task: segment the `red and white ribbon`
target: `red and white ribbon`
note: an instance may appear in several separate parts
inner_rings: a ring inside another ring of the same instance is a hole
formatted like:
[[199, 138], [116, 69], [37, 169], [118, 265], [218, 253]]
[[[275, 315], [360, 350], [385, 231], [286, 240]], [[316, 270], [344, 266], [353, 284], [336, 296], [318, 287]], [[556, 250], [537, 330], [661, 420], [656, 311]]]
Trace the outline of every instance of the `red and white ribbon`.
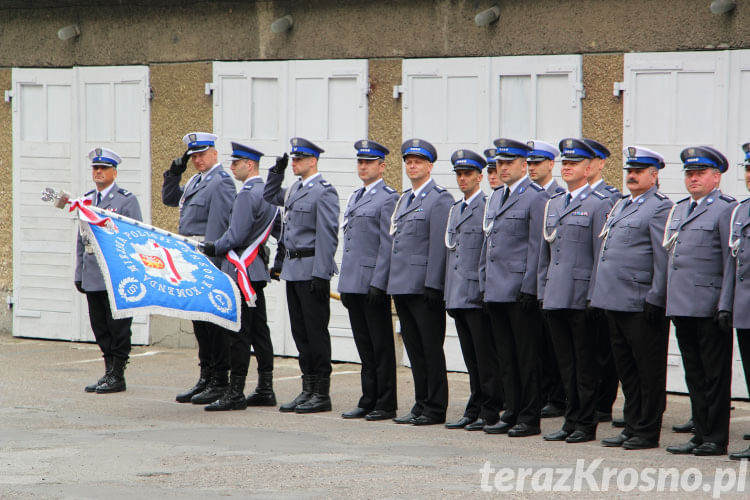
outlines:
[[260, 247], [268, 238], [271, 232], [275, 219], [278, 214], [278, 209], [268, 226], [259, 237], [248, 246], [239, 257], [234, 250], [230, 250], [226, 256], [227, 260], [235, 266], [237, 271], [239, 287], [249, 307], [255, 307], [257, 295], [251, 284], [250, 278], [247, 273], [247, 269], [256, 258]]
[[111, 218], [107, 217], [102, 217], [88, 207], [92, 204], [92, 200], [87, 198], [78, 198], [80, 199], [71, 200], [69, 211], [72, 212], [77, 209], [79, 212], [79, 218], [84, 221], [94, 225], [103, 227], [105, 226], [109, 228], [116, 227]]

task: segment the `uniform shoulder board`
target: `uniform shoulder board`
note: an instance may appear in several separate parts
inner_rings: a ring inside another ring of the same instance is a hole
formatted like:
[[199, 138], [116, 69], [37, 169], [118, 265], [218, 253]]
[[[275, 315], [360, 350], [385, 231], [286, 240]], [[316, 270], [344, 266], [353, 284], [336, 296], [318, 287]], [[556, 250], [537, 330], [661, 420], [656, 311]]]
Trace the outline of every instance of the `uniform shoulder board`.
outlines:
[[748, 198], [744, 199], [744, 200], [740, 202], [740, 204], [744, 204], [748, 202], [750, 202], [750, 198]]
[[538, 192], [544, 191], [544, 188], [536, 183], [537, 182], [532, 182], [530, 185], [532, 188]]
[[668, 199], [668, 197], [662, 193], [658, 191], [654, 191], [654, 196], [658, 198], [659, 200], [663, 201], [667, 199]]
[[331, 185], [328, 181], [322, 180], [321, 179], [320, 183], [322, 186], [327, 187], [331, 187]]
[[619, 191], [616, 187], [609, 185], [605, 185], [605, 189], [608, 191], [613, 192], [611, 193], [619, 192]]
[[222, 170], [219, 171], [219, 175], [222, 177], [230, 177], [230, 175], [222, 169]]
[[386, 184], [383, 188], [387, 193], [392, 194], [397, 192], [395, 189], [387, 185]]
[[453, 206], [457, 206], [462, 203], [464, 202], [463, 198], [459, 199], [458, 201], [454, 202]]
[[559, 197], [565, 193], [565, 191], [564, 189], [560, 191], [557, 191], [551, 198], [551, 199], [554, 198]]
[[84, 194], [84, 196], [88, 196], [91, 195], [96, 192], [96, 189], [93, 189], [89, 191]]
[[433, 189], [440, 193], [446, 192], [447, 190], [447, 189], [443, 187], [436, 184]]
[[691, 197], [687, 197], [682, 199], [677, 202], [678, 204], [681, 203], [685, 202], [691, 199], [689, 198]]
[[598, 198], [602, 200], [610, 198], [608, 196], [598, 191], [592, 191], [592, 194]]
[[251, 183], [247, 185], [244, 185], [242, 189], [245, 190], [251, 190], [253, 187], [254, 183]]
[[725, 194], [722, 193], [719, 197], [722, 200], [730, 203], [736, 201], [736, 198], [733, 197], [729, 195]]
[[118, 193], [126, 197], [131, 195], [132, 193], [127, 190], [123, 188], [119, 188], [118, 191]]
[[564, 193], [565, 191], [564, 187], [558, 186], [555, 188], [555, 192], [556, 194], [560, 193]]

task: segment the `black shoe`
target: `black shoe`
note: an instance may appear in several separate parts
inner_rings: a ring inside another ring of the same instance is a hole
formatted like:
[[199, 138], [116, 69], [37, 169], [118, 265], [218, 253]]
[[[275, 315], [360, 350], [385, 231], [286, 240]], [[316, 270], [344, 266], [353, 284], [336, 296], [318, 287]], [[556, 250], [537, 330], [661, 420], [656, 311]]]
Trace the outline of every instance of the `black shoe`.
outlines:
[[417, 417], [413, 420], [412, 425], [419, 426], [435, 425], [444, 423], [445, 419], [434, 418], [423, 415]]
[[113, 360], [112, 356], [104, 356], [105, 366], [105, 372], [103, 376], [96, 382], [92, 384], [85, 386], [85, 392], [92, 393], [96, 392], [96, 388], [100, 385], [104, 383], [108, 374], [110, 374], [112, 367], [112, 360]]
[[742, 451], [730, 454], [729, 458], [733, 460], [737, 460], [750, 459], [750, 447], [748, 447], [748, 448]]
[[569, 432], [561, 429], [561, 430], [548, 434], [544, 435], [543, 438], [546, 441], [565, 441], [570, 434]]
[[541, 434], [541, 430], [539, 427], [531, 426], [525, 423], [518, 423], [509, 430], [508, 431], [508, 437], [524, 437], [536, 435]]
[[368, 410], [358, 407], [354, 409], [343, 413], [342, 412], [341, 417], [345, 419], [353, 419], [364, 418], [369, 412]]
[[482, 431], [486, 425], [491, 425], [486, 420], [482, 418], [478, 418], [478, 419], [465, 426], [463, 430], [470, 431]]
[[571, 444], [587, 442], [595, 440], [595, 434], [591, 434], [578, 430], [576, 430], [565, 439], [566, 443], [571, 443]]
[[215, 401], [207, 405], [204, 409], [206, 411], [218, 411], [245, 410], [247, 407], [247, 402], [243, 392], [244, 390], [246, 376], [231, 376], [231, 377], [229, 386], [222, 397]]
[[598, 422], [608, 422], [612, 421], [612, 416], [611, 412], [609, 413], [602, 412], [596, 411], [596, 415]]
[[486, 425], [483, 429], [484, 432], [488, 434], [507, 434], [509, 430], [513, 427], [513, 424], [508, 423], [501, 420], [493, 425]]
[[697, 456], [719, 456], [727, 454], [727, 446], [721, 446], [715, 443], [711, 442], [705, 442], [698, 446], [693, 450], [693, 454]]
[[210, 370], [206, 367], [201, 367], [199, 379], [193, 387], [182, 393], [181, 393], [176, 396], [176, 401], [182, 403], [187, 403], [191, 402], [191, 398], [195, 395], [205, 390], [208, 383], [208, 379], [210, 378]]
[[677, 424], [672, 427], [673, 432], [678, 433], [695, 433], [695, 427], [693, 417], [689, 421], [684, 424]]
[[412, 424], [417, 417], [417, 416], [413, 414], [411, 412], [401, 417], [396, 417], [392, 418], [392, 421], [398, 424]]
[[275, 394], [272, 385], [272, 371], [265, 372], [259, 372], [258, 382], [254, 392], [247, 396], [246, 402], [248, 406], [276, 406], [277, 402]]
[[623, 433], [621, 433], [616, 436], [608, 438], [602, 439], [601, 442], [602, 446], [607, 447], [619, 447], [631, 437]]
[[699, 445], [691, 440], [684, 444], [668, 446], [666, 449], [666, 451], [672, 454], [692, 454], [693, 452]]
[[330, 375], [319, 375], [316, 378], [314, 391], [312, 397], [307, 401], [296, 406], [294, 412], [300, 414], [304, 414], [332, 411], [332, 405], [329, 393], [330, 391]]
[[625, 419], [623, 418], [613, 418], [612, 423], [611, 425], [616, 428], [624, 428], [626, 424]]
[[214, 371], [212, 376], [205, 390], [195, 395], [191, 399], [191, 403], [198, 405], [204, 405], [212, 403], [221, 398], [227, 391], [229, 387], [228, 372], [226, 371]]
[[633, 436], [626, 441], [622, 444], [622, 448], [628, 450], [639, 450], [657, 448], [659, 447], [659, 441], [652, 441], [642, 437], [637, 436]]
[[315, 376], [311, 375], [302, 375], [302, 392], [297, 395], [290, 403], [282, 404], [279, 408], [279, 412], [294, 412], [297, 406], [307, 401], [312, 397], [315, 384]]
[[547, 403], [541, 410], [541, 418], [552, 418], [559, 417], [564, 415], [564, 408], [559, 407], [552, 403]]
[[370, 421], [378, 421], [390, 419], [394, 418], [396, 415], [396, 410], [381, 410], [377, 409], [370, 412], [365, 416], [365, 420]]
[[124, 376], [125, 367], [128, 361], [126, 358], [113, 358], [111, 371], [102, 384], [96, 387], [96, 393], [99, 394], [122, 392], [126, 390], [126, 382]]
[[450, 429], [462, 429], [476, 420], [465, 416], [462, 416], [458, 421], [450, 422], [445, 424], [445, 428]]

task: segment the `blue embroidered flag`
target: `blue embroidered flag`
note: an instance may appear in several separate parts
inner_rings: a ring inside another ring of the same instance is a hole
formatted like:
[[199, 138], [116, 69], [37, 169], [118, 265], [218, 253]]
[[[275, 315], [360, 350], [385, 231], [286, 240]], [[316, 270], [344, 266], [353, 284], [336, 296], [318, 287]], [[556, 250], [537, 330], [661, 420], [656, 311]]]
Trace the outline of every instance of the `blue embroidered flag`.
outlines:
[[114, 318], [121, 318], [146, 313], [154, 313], [186, 319], [211, 322], [233, 331], [240, 330], [240, 301], [239, 292], [233, 280], [214, 266], [195, 246], [161, 230], [153, 230], [142, 224], [131, 223], [114, 216], [105, 224], [101, 218], [88, 218], [81, 212], [81, 227], [91, 243], [104, 277]]

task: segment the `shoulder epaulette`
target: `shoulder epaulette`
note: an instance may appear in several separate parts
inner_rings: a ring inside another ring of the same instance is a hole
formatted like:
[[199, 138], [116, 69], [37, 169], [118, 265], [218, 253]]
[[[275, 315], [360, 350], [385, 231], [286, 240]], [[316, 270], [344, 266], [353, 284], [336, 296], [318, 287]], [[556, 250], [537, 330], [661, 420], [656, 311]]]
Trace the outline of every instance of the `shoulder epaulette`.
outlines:
[[328, 181], [324, 180], [321, 180], [320, 183], [322, 186], [327, 187], [331, 187], [331, 185]]
[[750, 202], [750, 198], [747, 198], [743, 200], [739, 203], [741, 204], [744, 204], [748, 202]]
[[536, 183], [537, 182], [532, 182], [530, 185], [532, 188], [538, 192], [544, 191], [544, 188]]
[[565, 189], [563, 187], [559, 186], [558, 185], [555, 189], [555, 193], [557, 194], [566, 192], [565, 191]]
[[249, 190], [253, 188], [254, 183], [251, 183], [247, 185], [244, 185], [242, 189], [245, 190]]
[[433, 189], [440, 193], [447, 191], [447, 189], [443, 187], [436, 184]]
[[132, 193], [127, 190], [123, 188], [119, 188], [118, 191], [118, 193], [126, 197], [131, 195]]
[[722, 200], [730, 203], [736, 201], [736, 198], [733, 197], [729, 195], [725, 194], [722, 193], [719, 197]]
[[88, 196], [93, 194], [94, 192], [95, 194], [96, 189], [93, 189], [89, 191], [84, 194], [84, 196]]
[[460, 199], [454, 202], [453, 206], [457, 206], [462, 203], [464, 202], [463, 198]]
[[219, 175], [222, 177], [230, 177], [229, 174], [222, 169], [222, 170], [219, 171]]
[[654, 196], [663, 201], [664, 200], [668, 199], [668, 197], [662, 193], [658, 191], [654, 191]]
[[610, 198], [608, 196], [598, 191], [592, 191], [592, 194], [602, 200]]
[[401, 193], [403, 194], [406, 194], [411, 192], [412, 190], [412, 188], [409, 188], [405, 190]]
[[550, 199], [558, 197], [564, 194], [565, 192], [564, 188], [562, 191], [557, 191]]
[[615, 187], [610, 185], [605, 185], [605, 189], [613, 193], [618, 192], [620, 191]]
[[395, 189], [387, 185], [386, 184], [383, 188], [387, 193], [392, 194], [397, 192]]
[[691, 199], [689, 198], [691, 197], [688, 197], [684, 198], [678, 201], [677, 204], [685, 202]]

